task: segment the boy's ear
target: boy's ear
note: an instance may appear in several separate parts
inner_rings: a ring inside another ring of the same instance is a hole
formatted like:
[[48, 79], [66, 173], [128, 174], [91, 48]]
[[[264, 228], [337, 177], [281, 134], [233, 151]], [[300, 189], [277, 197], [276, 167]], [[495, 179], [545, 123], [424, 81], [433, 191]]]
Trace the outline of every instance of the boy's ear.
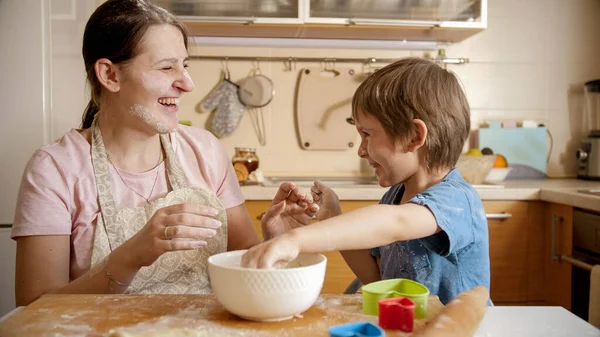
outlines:
[[94, 66], [94, 69], [99, 82], [108, 90], [112, 92], [118, 92], [120, 89], [120, 81], [119, 70], [116, 64], [112, 63], [109, 59], [104, 58], [97, 60]]
[[428, 130], [425, 124], [422, 120], [418, 119], [413, 119], [413, 134], [408, 144], [408, 151], [412, 153], [424, 145], [427, 135]]

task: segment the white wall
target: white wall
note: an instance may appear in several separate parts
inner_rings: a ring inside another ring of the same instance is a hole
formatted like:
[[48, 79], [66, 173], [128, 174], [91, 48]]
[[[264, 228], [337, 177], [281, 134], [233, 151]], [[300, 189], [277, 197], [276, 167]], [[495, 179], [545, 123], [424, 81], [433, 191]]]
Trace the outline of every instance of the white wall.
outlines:
[[[48, 2], [40, 0], [1, 0], [0, 5], [0, 72], [2, 79], [0, 86], [0, 151], [2, 158], [0, 163], [0, 223], [3, 227], [12, 223], [16, 198], [22, 172], [31, 154], [47, 140], [44, 115], [48, 111], [45, 81], [47, 78], [45, 70], [45, 52], [44, 39], [47, 32], [47, 21], [43, 11]], [[2, 271], [0, 275], [0, 317], [15, 307], [14, 292], [15, 245], [9, 237], [9, 228], [1, 228], [0, 233], [0, 246]]]
[[[2, 79], [0, 86], [0, 151], [2, 158], [0, 166], [0, 227], [12, 224], [20, 179], [26, 164], [34, 151], [57, 137], [70, 128], [76, 126], [85, 102], [84, 88], [85, 80], [81, 56], [81, 43], [83, 27], [95, 5], [95, 0], [51, 0], [0, 0], [0, 72]], [[0, 317], [14, 307], [15, 242], [10, 239], [10, 229], [3, 227], [0, 231], [1, 264], [0, 283]]]
[[3, 158], [0, 162], [0, 184], [2, 192], [0, 196], [0, 224], [11, 224], [13, 219], [16, 195], [23, 170], [31, 154], [46, 141], [46, 132], [44, 115], [48, 110], [45, 81], [47, 80], [45, 65], [45, 55], [44, 41], [47, 21], [43, 14], [44, 0], [2, 0], [0, 4], [0, 44], [2, 48], [0, 54], [0, 73], [2, 77], [0, 84], [0, 119], [0, 152]]

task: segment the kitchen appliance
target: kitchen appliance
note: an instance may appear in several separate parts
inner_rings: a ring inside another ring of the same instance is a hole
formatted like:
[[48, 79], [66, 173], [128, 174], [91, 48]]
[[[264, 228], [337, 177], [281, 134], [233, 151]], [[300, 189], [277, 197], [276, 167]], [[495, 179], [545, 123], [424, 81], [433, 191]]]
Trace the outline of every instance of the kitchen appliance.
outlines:
[[585, 83], [585, 120], [584, 125], [589, 126], [589, 133], [588, 137], [582, 140], [579, 148], [576, 154], [577, 160], [577, 177], [581, 179], [600, 180], [600, 79]]
[[600, 214], [584, 211], [576, 208], [573, 213], [573, 259], [583, 262], [572, 269], [571, 311], [578, 316], [588, 322], [589, 309], [591, 276], [590, 267], [600, 263]]

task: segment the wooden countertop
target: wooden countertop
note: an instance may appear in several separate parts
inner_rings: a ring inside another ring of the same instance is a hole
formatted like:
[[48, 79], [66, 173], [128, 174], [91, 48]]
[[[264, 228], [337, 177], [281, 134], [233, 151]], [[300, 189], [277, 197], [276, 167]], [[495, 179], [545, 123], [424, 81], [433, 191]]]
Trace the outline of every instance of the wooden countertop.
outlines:
[[[229, 313], [218, 303], [213, 295], [46, 295], [30, 305], [15, 312], [0, 324], [0, 337], [23, 336], [108, 336], [110, 332], [149, 333], [162, 329], [175, 328], [186, 332], [185, 336], [315, 336], [329, 336], [328, 329], [332, 326], [349, 322], [368, 321], [377, 323], [377, 316], [372, 316], [362, 313], [362, 295], [322, 295], [309, 310], [295, 318], [281, 322], [268, 323], [245, 321]], [[430, 296], [428, 306], [428, 319], [416, 320], [415, 330], [419, 329], [430, 319], [436, 316], [443, 307], [437, 296]], [[387, 336], [410, 336], [396, 331], [386, 331]]]

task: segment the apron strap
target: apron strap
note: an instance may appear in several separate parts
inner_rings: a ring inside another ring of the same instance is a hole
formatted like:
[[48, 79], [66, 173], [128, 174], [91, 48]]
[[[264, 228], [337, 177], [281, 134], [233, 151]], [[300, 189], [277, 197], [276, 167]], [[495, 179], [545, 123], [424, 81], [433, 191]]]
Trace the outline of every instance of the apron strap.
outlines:
[[[100, 215], [103, 219], [104, 228], [108, 235], [113, 234], [112, 232], [115, 231], [117, 226], [109, 226], [116, 222], [117, 210], [112, 191], [111, 177], [109, 172], [108, 159], [100, 129], [97, 124], [97, 114], [93, 120], [92, 129], [92, 133], [91, 156], [97, 189], [100, 207]], [[110, 249], [112, 252], [113, 248], [109, 240]]]
[[[188, 185], [186, 180], [185, 175], [174, 150], [168, 135], [166, 134], [160, 134], [160, 138], [164, 149], [165, 149], [166, 159], [167, 176], [170, 184], [173, 190], [183, 189]], [[177, 136], [175, 132], [172, 132], [173, 136]]]

